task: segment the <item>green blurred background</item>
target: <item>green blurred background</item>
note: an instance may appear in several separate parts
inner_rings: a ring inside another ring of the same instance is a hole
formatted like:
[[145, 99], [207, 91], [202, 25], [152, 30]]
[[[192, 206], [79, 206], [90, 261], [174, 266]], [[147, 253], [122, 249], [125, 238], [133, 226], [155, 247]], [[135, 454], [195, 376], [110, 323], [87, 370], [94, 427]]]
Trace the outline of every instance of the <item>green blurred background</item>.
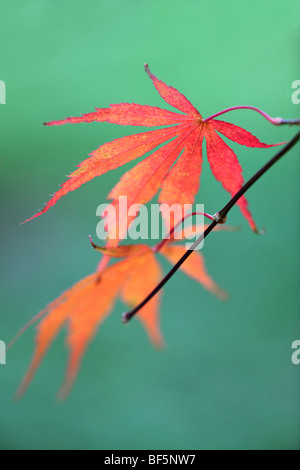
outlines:
[[[291, 82], [300, 78], [299, 61], [299, 0], [236, 1], [170, 0], [89, 0], [85, 2], [70, 0], [18, 0], [1, 4], [0, 79], [7, 83], [7, 104], [0, 106], [1, 151], [1, 293], [0, 339], [8, 342], [22, 325], [64, 290], [95, 269], [99, 258], [90, 248], [87, 236], [96, 232], [96, 209], [125, 170], [120, 169], [95, 180], [62, 200], [44, 216], [22, 227], [18, 224], [37, 211], [76, 165], [101, 144], [134, 132], [133, 128], [97, 123], [51, 128], [42, 127], [44, 121], [80, 114], [111, 103], [134, 102], [166, 107], [142, 69], [147, 60], [155, 74], [184, 93], [205, 117], [233, 105], [256, 105], [272, 115], [290, 118], [300, 115], [300, 107], [291, 103]], [[0, 448], [7, 449], [300, 449], [300, 367], [291, 363], [291, 343], [300, 337], [299, 320], [299, 195], [299, 145], [249, 192], [248, 197], [257, 224], [268, 229], [264, 237], [254, 236], [236, 208], [232, 212], [228, 222], [244, 226], [241, 233], [217, 234], [208, 238], [204, 250], [209, 271], [218, 282], [231, 293], [231, 299], [225, 306], [180, 272], [165, 288], [162, 309], [162, 326], [168, 346], [164, 352], [153, 351], [139, 323], [135, 321], [127, 328], [120, 323], [120, 316], [125, 307], [120, 304], [102, 327], [89, 349], [73, 392], [66, 403], [58, 404], [54, 397], [62, 380], [67, 359], [64, 332], [55, 341], [27, 394], [19, 404], [13, 403], [12, 396], [28, 365], [33, 349], [34, 328], [27, 332], [8, 354], [7, 366], [0, 366]], [[289, 140], [295, 132], [292, 128], [276, 128], [251, 111], [238, 111], [227, 118], [248, 129], [268, 143]], [[207, 212], [215, 212], [227, 202], [228, 197], [205, 163], [198, 203], [205, 202]], [[274, 150], [254, 150], [232, 145], [237, 150], [247, 178], [274, 154]]]

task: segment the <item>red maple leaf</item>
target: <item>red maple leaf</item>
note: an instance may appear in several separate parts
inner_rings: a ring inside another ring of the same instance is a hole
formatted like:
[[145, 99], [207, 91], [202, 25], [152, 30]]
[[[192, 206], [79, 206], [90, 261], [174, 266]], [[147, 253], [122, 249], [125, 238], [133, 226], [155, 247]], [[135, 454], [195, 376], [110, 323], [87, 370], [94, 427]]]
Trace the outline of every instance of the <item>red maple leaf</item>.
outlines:
[[[186, 250], [185, 246], [176, 245], [173, 237], [151, 249], [145, 245], [134, 245], [105, 248], [98, 247], [93, 244], [95, 249], [112, 258], [125, 258], [101, 271], [91, 275], [76, 284], [53, 302], [22, 330], [22, 334], [35, 320], [42, 319], [38, 326], [36, 335], [34, 355], [28, 370], [17, 393], [18, 399], [24, 394], [49, 347], [62, 327], [67, 323], [68, 327], [67, 341], [70, 352], [65, 380], [60, 395], [63, 399], [68, 394], [76, 378], [82, 358], [90, 341], [96, 333], [99, 326], [112, 311], [115, 302], [119, 296], [127, 306], [132, 307], [143, 300], [146, 295], [154, 288], [160, 279], [162, 274], [160, 265], [156, 258], [158, 252], [172, 263], [184, 254]], [[207, 273], [201, 252], [195, 252], [182, 267], [183, 272], [198, 282], [222, 300], [226, 300], [227, 294], [212, 279]], [[138, 317], [144, 326], [153, 344], [160, 347], [164, 344], [159, 325], [159, 314], [160, 296], [158, 295], [141, 310]], [[184, 235], [189, 238], [189, 230], [185, 229]], [[216, 230], [229, 230], [225, 227], [217, 227]], [[191, 232], [195, 234], [195, 227], [191, 227]]]
[[[202, 116], [183, 94], [156, 78], [146, 64], [145, 69], [161, 97], [170, 105], [183, 113], [177, 113], [146, 105], [132, 104], [117, 104], [85, 115], [47, 123], [48, 126], [95, 121], [137, 126], [170, 126], [162, 129], [124, 137], [105, 144], [91, 154], [87, 160], [83, 161], [41, 211], [28, 221], [44, 213], [62, 197], [94, 178], [104, 174], [142, 156], [148, 152], [154, 151], [151, 155], [125, 174], [109, 196], [118, 208], [118, 196], [128, 196], [128, 206], [135, 203], [144, 204], [151, 200], [161, 188], [159, 202], [169, 204], [192, 204], [199, 189], [202, 164], [202, 145], [205, 138], [208, 158], [214, 176], [231, 195], [237, 194], [243, 184], [242, 169], [234, 152], [219, 135], [220, 134], [237, 143], [249, 147], [266, 148], [274, 146], [262, 143], [248, 131], [235, 125], [215, 119], [204, 122]], [[237, 204], [253, 230], [257, 230], [244, 196]]]

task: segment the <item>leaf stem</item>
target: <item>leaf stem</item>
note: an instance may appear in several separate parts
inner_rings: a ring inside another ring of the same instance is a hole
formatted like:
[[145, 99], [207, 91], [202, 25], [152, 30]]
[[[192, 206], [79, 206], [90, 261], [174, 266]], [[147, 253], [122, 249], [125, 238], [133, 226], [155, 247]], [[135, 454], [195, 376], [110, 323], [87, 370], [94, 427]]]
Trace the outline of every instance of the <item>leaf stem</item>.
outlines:
[[181, 226], [189, 217], [197, 216], [198, 215], [202, 215], [213, 221], [215, 217], [207, 213], [199, 212], [194, 212], [189, 214], [188, 214], [184, 217], [172, 228], [167, 236], [159, 243], [155, 246], [153, 247], [153, 251], [154, 253], [158, 253], [164, 246], [167, 242], [169, 242], [177, 228]]
[[272, 117], [263, 111], [255, 107], [247, 106], [236, 106], [238, 107], [234, 107], [228, 108], [213, 115], [201, 121], [205, 123], [222, 115], [235, 110], [239, 110], [243, 109], [252, 110], [259, 113], [260, 114], [267, 120], [274, 125], [278, 126], [283, 125], [300, 125], [300, 118], [294, 119], [283, 119], [279, 117], [275, 118]]
[[195, 242], [192, 246], [174, 266], [164, 278], [148, 296], [136, 307], [131, 311], [123, 314], [122, 319], [123, 323], [127, 323], [158, 293], [177, 271], [198, 246], [212, 231], [216, 227], [220, 221], [222, 221], [237, 202], [258, 180], [288, 152], [300, 141], [300, 132], [298, 132], [292, 140], [284, 147], [265, 165], [251, 178], [229, 202], [223, 209], [215, 214], [215, 219], [204, 232]]

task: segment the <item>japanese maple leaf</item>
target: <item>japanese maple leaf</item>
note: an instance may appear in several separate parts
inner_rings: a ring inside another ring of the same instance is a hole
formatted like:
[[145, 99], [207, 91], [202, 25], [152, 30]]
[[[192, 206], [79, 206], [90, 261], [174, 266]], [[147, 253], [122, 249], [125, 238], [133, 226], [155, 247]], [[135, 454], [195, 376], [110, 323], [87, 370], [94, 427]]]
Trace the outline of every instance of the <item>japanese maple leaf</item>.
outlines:
[[[178, 113], [151, 106], [135, 104], [118, 104], [81, 116], [47, 123], [48, 126], [95, 121], [137, 126], [169, 126], [159, 130], [154, 130], [121, 138], [105, 144], [90, 154], [90, 158], [82, 162], [41, 211], [31, 219], [44, 213], [62, 197], [96, 177], [102, 175], [150, 152], [154, 152], [124, 175], [121, 180], [108, 196], [118, 208], [118, 196], [128, 196], [128, 205], [137, 203], [144, 204], [151, 200], [160, 189], [159, 203], [172, 204], [192, 204], [199, 188], [202, 165], [202, 154], [203, 140], [206, 140], [207, 156], [214, 176], [231, 195], [237, 194], [243, 184], [242, 170], [235, 152], [221, 139], [220, 134], [237, 143], [249, 147], [266, 148], [274, 146], [263, 143], [246, 130], [233, 124], [214, 119], [205, 122], [199, 112], [184, 95], [174, 88], [165, 84], [150, 72], [148, 65], [145, 65], [145, 70], [162, 98], [170, 105], [182, 113]], [[243, 214], [255, 232], [256, 225], [248, 209], [248, 204], [244, 196], [238, 203]], [[119, 238], [123, 238], [127, 227], [123, 227]]]
[[[157, 257], [158, 251], [172, 263], [180, 258], [186, 251], [185, 246], [176, 245], [172, 237], [167, 242], [161, 243], [155, 248], [151, 248], [145, 245], [137, 245], [121, 246], [113, 248], [101, 248], [93, 244], [95, 249], [112, 258], [124, 258], [101, 271], [89, 276], [79, 282], [52, 303], [33, 320], [42, 319], [37, 328], [35, 351], [30, 366], [17, 393], [19, 398], [23, 395], [30, 383], [45, 354], [61, 328], [67, 323], [68, 329], [68, 346], [70, 351], [66, 377], [60, 395], [63, 399], [68, 394], [76, 378], [82, 358], [89, 343], [96, 333], [99, 326], [112, 311], [115, 302], [119, 296], [127, 306], [132, 307], [143, 300], [148, 293], [155, 287], [161, 278], [162, 273]], [[198, 282], [222, 300], [226, 299], [227, 295], [212, 279], [206, 272], [204, 261], [200, 252], [195, 252], [182, 267], [183, 272]], [[157, 296], [142, 309], [138, 316], [145, 328], [151, 341], [158, 347], [163, 346], [163, 340], [159, 325], [159, 314], [160, 296]], [[32, 320], [22, 331], [32, 324]], [[188, 236], [187, 229], [184, 234]]]

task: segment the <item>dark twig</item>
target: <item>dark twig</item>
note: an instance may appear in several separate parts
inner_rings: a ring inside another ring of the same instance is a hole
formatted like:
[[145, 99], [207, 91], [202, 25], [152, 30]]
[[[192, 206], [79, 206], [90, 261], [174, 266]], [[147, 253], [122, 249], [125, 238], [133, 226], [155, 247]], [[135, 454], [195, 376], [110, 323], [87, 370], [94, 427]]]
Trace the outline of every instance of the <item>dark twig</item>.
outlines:
[[218, 224], [223, 221], [229, 212], [238, 201], [258, 180], [288, 152], [300, 141], [300, 132], [284, 147], [265, 165], [252, 177], [230, 201], [224, 208], [215, 215], [215, 220], [195, 242], [189, 250], [184, 255], [173, 267], [170, 271], [151, 293], [136, 307], [131, 311], [123, 314], [122, 319], [123, 323], [127, 323], [156, 295], [177, 271], [198, 246], [212, 231]]

